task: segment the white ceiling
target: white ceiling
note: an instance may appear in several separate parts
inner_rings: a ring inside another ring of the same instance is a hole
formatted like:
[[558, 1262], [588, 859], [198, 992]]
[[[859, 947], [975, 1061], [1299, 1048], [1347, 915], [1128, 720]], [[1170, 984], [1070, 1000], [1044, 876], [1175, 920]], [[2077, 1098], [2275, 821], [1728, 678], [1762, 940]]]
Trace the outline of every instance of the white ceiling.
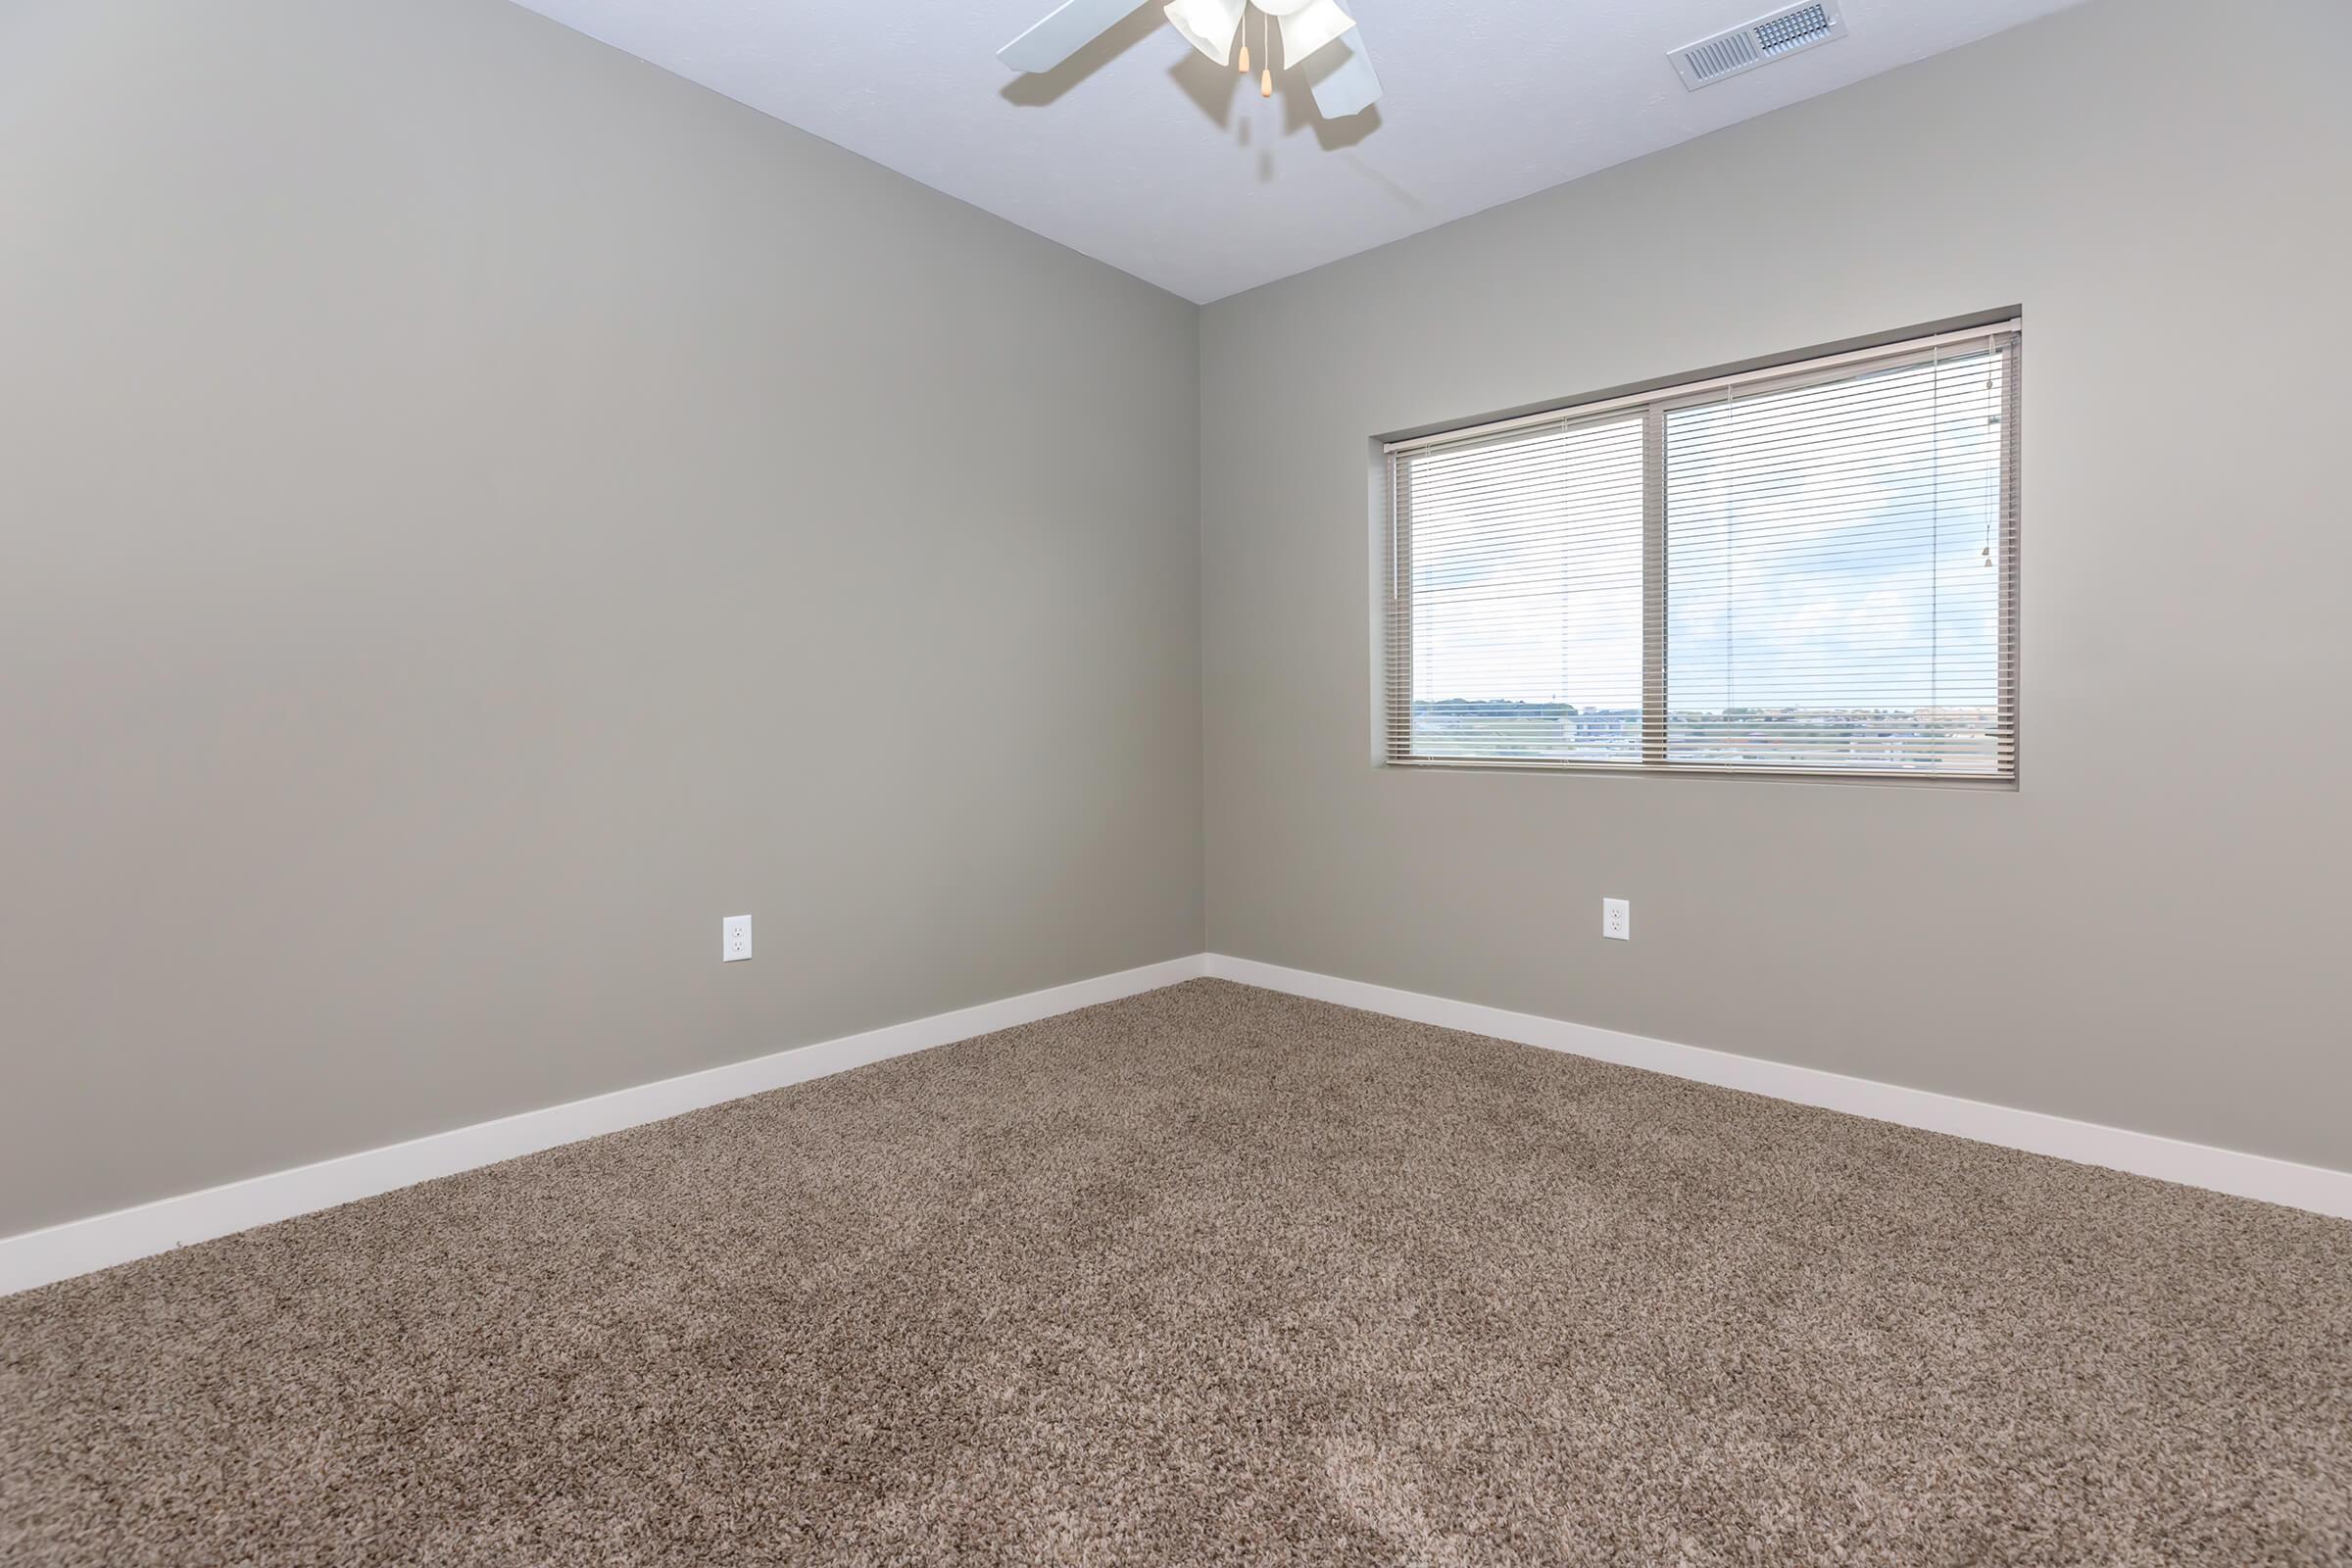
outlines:
[[1386, 91], [1374, 109], [1346, 121], [1319, 122], [1302, 82], [1278, 75], [1274, 100], [1193, 51], [1149, 2], [1054, 74], [1018, 78], [993, 56], [1057, 0], [896, 0], [891, 5], [777, 0], [518, 0], [528, 8], [1194, 301], [1208, 302], [1579, 176], [2062, 9], [2073, 0], [1841, 0], [1849, 35], [1692, 93], [1681, 86], [1666, 51], [1779, 9], [1776, 0], [1348, 0]]

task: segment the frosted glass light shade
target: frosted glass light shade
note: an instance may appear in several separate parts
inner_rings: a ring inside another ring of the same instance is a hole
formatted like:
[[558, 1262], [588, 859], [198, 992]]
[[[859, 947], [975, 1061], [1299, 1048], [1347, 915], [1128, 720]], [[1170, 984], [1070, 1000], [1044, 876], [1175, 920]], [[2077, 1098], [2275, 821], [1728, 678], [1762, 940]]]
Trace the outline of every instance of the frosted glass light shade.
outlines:
[[1248, 0], [1172, 0], [1163, 10], [1168, 22], [1190, 42], [1205, 56], [1220, 65], [1230, 64], [1234, 41], [1242, 22]]
[[1342, 9], [1337, 0], [1303, 0], [1297, 10], [1279, 17], [1283, 53], [1281, 64], [1286, 69], [1292, 68], [1337, 39], [1354, 25], [1353, 20]]

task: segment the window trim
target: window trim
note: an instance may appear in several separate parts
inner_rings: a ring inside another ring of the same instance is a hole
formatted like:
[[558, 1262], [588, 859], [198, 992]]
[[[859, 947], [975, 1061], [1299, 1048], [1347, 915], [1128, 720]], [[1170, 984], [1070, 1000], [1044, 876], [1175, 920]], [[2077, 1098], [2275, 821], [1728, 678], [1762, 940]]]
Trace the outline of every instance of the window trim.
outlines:
[[[2017, 791], [2023, 774], [2022, 611], [2022, 313], [2013, 311], [1940, 329], [1915, 329], [1842, 350], [1801, 352], [1731, 371], [1652, 383], [1646, 389], [1572, 401], [1503, 417], [1463, 422], [1380, 441], [1374, 619], [1374, 762], [1381, 767], [1632, 777], [1729, 778], [1785, 782]], [[1668, 528], [1665, 514], [1665, 418], [1675, 409], [1717, 401], [1735, 389], [1775, 392], [1844, 378], [2005, 339], [2009, 358], [2001, 392], [2002, 480], [1997, 705], [2009, 719], [2003, 769], [1990, 773], [1951, 773], [1907, 769], [1720, 765], [1667, 760]], [[1640, 410], [1642, 427], [1642, 761], [1413, 756], [1396, 730], [1399, 706], [1393, 682], [1412, 669], [1410, 599], [1401, 591], [1410, 564], [1409, 531], [1399, 514], [1398, 458], [1403, 454], [1541, 425], [1566, 428], [1622, 417], [1631, 410]]]

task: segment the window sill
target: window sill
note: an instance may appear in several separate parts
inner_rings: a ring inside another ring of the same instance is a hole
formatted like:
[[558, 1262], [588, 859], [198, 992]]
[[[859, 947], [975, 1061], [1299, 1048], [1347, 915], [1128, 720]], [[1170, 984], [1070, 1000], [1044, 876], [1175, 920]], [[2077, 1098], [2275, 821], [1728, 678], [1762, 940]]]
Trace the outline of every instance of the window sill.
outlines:
[[1862, 785], [2016, 793], [2020, 787], [2017, 775], [1926, 773], [1913, 771], [1852, 769], [1751, 768], [1683, 764], [1667, 766], [1631, 763], [1593, 763], [1475, 759], [1385, 757], [1375, 759], [1375, 767], [1413, 771], [1542, 774], [1618, 778], [1715, 779], [1812, 784]]

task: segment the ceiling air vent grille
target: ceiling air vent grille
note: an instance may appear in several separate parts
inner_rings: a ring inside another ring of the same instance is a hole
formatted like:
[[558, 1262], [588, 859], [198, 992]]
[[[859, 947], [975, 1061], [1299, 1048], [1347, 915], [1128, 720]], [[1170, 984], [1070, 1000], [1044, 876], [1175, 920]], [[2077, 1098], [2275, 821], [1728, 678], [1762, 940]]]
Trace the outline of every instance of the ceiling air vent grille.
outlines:
[[1748, 24], [1670, 52], [1671, 58], [1687, 88], [1693, 90], [1842, 35], [1846, 27], [1834, 0], [1818, 0], [1785, 9]]

